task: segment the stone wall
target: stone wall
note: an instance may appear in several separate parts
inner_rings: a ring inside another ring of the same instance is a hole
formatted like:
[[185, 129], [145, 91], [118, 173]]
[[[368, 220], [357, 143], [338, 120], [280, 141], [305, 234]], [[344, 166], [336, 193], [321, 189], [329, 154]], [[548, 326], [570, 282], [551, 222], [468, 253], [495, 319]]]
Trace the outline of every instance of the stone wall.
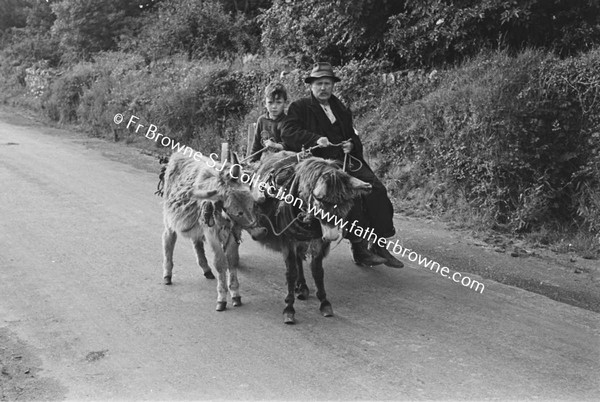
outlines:
[[47, 63], [39, 62], [25, 70], [25, 85], [33, 96], [40, 97], [48, 89], [53, 79], [57, 74], [57, 70], [48, 68]]

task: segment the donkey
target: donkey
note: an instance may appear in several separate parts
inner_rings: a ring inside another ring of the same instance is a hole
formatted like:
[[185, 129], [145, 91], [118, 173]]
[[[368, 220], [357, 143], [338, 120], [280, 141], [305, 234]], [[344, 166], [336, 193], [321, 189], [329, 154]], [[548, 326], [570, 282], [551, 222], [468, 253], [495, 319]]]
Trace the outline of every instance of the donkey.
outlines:
[[212, 266], [217, 272], [217, 311], [225, 311], [227, 303], [227, 286], [231, 294], [233, 307], [241, 306], [241, 302], [235, 257], [242, 228], [248, 231], [254, 240], [266, 235], [266, 229], [258, 225], [258, 219], [255, 210], [255, 201], [248, 185], [239, 182], [241, 166], [235, 156], [233, 165], [217, 164], [214, 160], [204, 157], [195, 159], [176, 153], [171, 157], [164, 173], [164, 202], [163, 206], [164, 230], [162, 238], [164, 255], [163, 266], [163, 276], [165, 285], [172, 285], [173, 257], [174, 246], [178, 235], [191, 239], [196, 253], [198, 263], [207, 279], [215, 279], [205, 255], [205, 243], [213, 250]]
[[269, 248], [282, 253], [285, 261], [288, 292], [285, 299], [284, 324], [295, 324], [294, 300], [296, 291], [299, 299], [305, 299], [308, 295], [308, 289], [304, 275], [302, 261], [310, 256], [310, 267], [316, 287], [322, 315], [328, 317], [333, 315], [332, 305], [327, 299], [324, 284], [324, 272], [322, 262], [329, 252], [331, 243], [342, 236], [343, 226], [342, 222], [352, 207], [354, 198], [371, 191], [371, 185], [353, 177], [342, 171], [336, 161], [313, 157], [299, 161], [299, 155], [293, 152], [283, 151], [263, 157], [257, 172], [259, 177], [268, 178], [264, 181], [268, 190], [264, 192], [264, 185], [252, 188], [261, 212], [260, 224], [268, 229], [267, 236], [257, 241]]

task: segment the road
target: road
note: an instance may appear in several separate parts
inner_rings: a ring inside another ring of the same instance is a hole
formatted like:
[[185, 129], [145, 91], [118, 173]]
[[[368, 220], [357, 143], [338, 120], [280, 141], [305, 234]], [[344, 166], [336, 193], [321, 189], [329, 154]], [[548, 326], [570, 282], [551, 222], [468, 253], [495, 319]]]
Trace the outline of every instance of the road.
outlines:
[[[483, 294], [470, 290], [404, 260], [407, 266], [402, 271], [383, 267], [368, 269], [351, 264], [348, 243], [339, 244], [326, 261], [326, 287], [336, 316], [321, 318], [314, 293], [307, 301], [297, 301], [295, 327], [282, 324], [285, 281], [282, 259], [246, 237], [240, 248], [242, 307], [215, 312], [216, 282], [205, 279], [196, 265], [191, 244], [181, 240], [176, 246], [173, 286], [162, 285], [161, 254], [162, 217], [160, 199], [153, 195], [158, 177], [129, 163], [118, 162], [90, 140], [36, 124], [0, 121], [0, 340], [0, 359], [5, 367], [0, 377], [5, 399], [130, 400], [233, 399], [322, 400], [555, 399], [590, 400], [600, 398], [600, 315], [543, 296], [473, 276], [486, 285]], [[28, 361], [22, 385], [16, 384], [19, 359]]]

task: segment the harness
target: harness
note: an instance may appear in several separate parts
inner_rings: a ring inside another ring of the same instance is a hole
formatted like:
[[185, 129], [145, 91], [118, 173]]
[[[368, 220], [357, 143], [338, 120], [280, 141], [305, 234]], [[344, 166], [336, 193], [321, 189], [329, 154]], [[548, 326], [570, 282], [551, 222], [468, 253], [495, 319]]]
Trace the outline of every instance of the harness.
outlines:
[[[322, 232], [320, 224], [317, 225], [318, 220], [304, 209], [289, 204], [276, 196], [277, 208], [275, 212], [276, 226], [266, 214], [260, 214], [268, 223], [273, 233], [278, 237], [283, 235], [287, 230], [287, 234], [298, 240], [309, 240], [317, 238], [321, 236]], [[307, 149], [303, 147], [301, 151], [294, 156], [283, 159], [276, 164], [268, 175], [265, 181], [269, 184], [278, 188], [282, 188], [296, 199], [298, 196], [298, 179], [293, 172], [294, 166], [302, 160], [307, 158], [313, 156], [312, 151], [321, 147], [316, 145]], [[356, 172], [362, 168], [362, 161], [346, 152], [344, 157], [343, 168], [344, 172], [348, 166], [351, 172]], [[352, 158], [360, 164], [355, 170], [351, 168]], [[330, 146], [342, 146], [343, 142], [336, 144], [330, 144]], [[280, 232], [276, 231], [275, 226], [279, 227], [283, 226]], [[312, 193], [308, 200], [309, 204], [314, 197]], [[286, 173], [292, 176], [285, 177]], [[291, 167], [291, 172], [287, 171]]]
[[[300, 209], [297, 205], [290, 204], [281, 199], [277, 196], [282, 189], [286, 194], [298, 199], [298, 179], [294, 172], [294, 167], [303, 157], [299, 154], [280, 160], [273, 168], [266, 177], [265, 181], [271, 186], [280, 189], [275, 197], [270, 196], [264, 209], [268, 209], [267, 213], [261, 213], [260, 215], [269, 225], [273, 234], [279, 236], [285, 235], [298, 240], [306, 241], [320, 237], [322, 234], [321, 228], [316, 219], [308, 214], [305, 210]], [[274, 211], [274, 222], [268, 217]], [[282, 228], [279, 232], [276, 228]]]

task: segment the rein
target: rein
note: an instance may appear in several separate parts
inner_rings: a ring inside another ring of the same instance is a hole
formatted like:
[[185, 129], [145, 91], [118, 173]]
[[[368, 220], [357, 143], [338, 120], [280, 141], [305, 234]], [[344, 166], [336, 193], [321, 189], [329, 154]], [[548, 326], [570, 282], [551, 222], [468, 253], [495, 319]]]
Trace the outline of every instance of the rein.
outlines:
[[[310, 215], [308, 213], [305, 207], [301, 208], [297, 207], [301, 211], [279, 232], [275, 229], [275, 225], [270, 218], [270, 217], [265, 214], [259, 214], [267, 220], [272, 231], [275, 236], [280, 237], [287, 231], [297, 222], [308, 223]], [[280, 187], [285, 189], [290, 188], [288, 194], [295, 196], [298, 186], [298, 178], [295, 173], [293, 176], [288, 178]], [[270, 172], [268, 178], [275, 184], [277, 184], [275, 177], [277, 177], [279, 173], [295, 165], [295, 163], [291, 163], [282, 166], [278, 166], [275, 171]], [[277, 207], [278, 211], [275, 215], [279, 214], [281, 203], [288, 204], [277, 197], [272, 197], [277, 200]]]
[[[301, 208], [300, 207], [300, 212], [291, 220], [289, 224], [284, 227], [279, 233], [276, 231], [273, 223], [267, 215], [261, 214], [268, 221], [272, 231], [277, 237], [281, 236], [284, 232], [290, 228], [295, 222], [302, 218], [302, 222], [307, 222], [307, 219], [305, 219], [308, 215], [307, 211]], [[294, 193], [298, 186], [298, 177], [294, 174], [293, 178], [289, 179], [285, 184], [289, 184], [290, 189], [288, 194], [295, 196]], [[292, 163], [285, 166], [279, 168], [280, 172], [281, 171], [295, 165]], [[285, 202], [279, 198], [279, 203]], [[282, 187], [285, 188], [285, 185]]]
[[267, 147], [265, 147], [256, 152], [241, 160], [240, 163], [242, 163], [261, 153], [267, 149], [269, 148]]
[[[242, 163], [263, 152], [269, 148], [270, 147], [266, 146], [261, 149], [253, 153], [240, 161], [240, 163]], [[265, 139], [262, 139], [261, 142], [263, 146], [265, 142]], [[274, 140], [274, 138], [269, 138], [272, 140]]]
[[[353, 156], [348, 153], [345, 153], [344, 156], [343, 166], [342, 170], [346, 173], [346, 167], [349, 166], [349, 172], [357, 172], [362, 168], [363, 164], [359, 159]], [[305, 150], [303, 147], [302, 151], [298, 154], [298, 162], [301, 156], [304, 158], [308, 156], [312, 156], [312, 151], [322, 147], [318, 145], [309, 148]], [[351, 168], [351, 161], [349, 164], [348, 161], [349, 159], [353, 159], [360, 164], [359, 165], [358, 168], [354, 169]], [[335, 147], [339, 146], [343, 146], [343, 142], [340, 143], [327, 145], [330, 146]]]
[[275, 229], [273, 224], [269, 217], [266, 215], [261, 213], [260, 215], [264, 217], [268, 221], [272, 231], [277, 237], [281, 236], [282, 234], [292, 226], [292, 224], [300, 218], [301, 214], [299, 214], [284, 228], [278, 233]]

